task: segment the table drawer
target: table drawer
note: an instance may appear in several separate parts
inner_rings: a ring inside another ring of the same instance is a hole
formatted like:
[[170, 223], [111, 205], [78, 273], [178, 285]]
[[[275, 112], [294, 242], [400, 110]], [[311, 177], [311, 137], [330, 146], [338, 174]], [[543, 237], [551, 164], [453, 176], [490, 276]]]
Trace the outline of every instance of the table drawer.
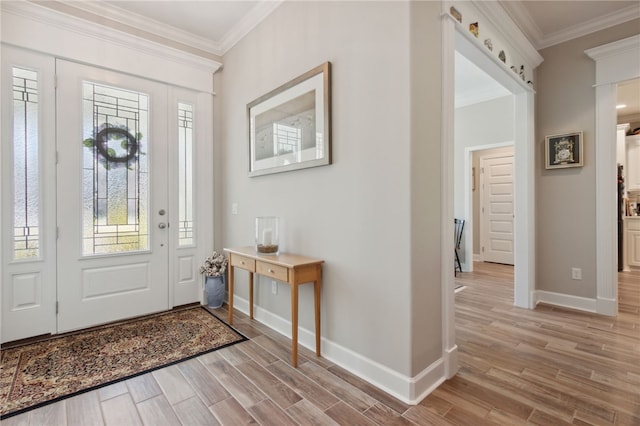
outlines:
[[247, 271], [254, 272], [256, 271], [256, 267], [255, 260], [250, 258], [235, 254], [231, 252], [230, 259], [230, 263], [232, 266], [247, 270]]
[[627, 230], [629, 230], [640, 231], [640, 219], [633, 217], [633, 219], [625, 219], [626, 226]]
[[267, 262], [257, 261], [256, 264], [256, 272], [261, 275], [267, 276], [283, 282], [288, 282], [288, 269], [285, 267], [268, 263]]

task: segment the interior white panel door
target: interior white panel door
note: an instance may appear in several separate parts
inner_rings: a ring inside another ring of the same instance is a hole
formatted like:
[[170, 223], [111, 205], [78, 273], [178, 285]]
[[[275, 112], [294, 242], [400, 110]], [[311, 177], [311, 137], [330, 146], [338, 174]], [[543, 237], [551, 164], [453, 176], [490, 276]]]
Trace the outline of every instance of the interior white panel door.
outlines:
[[169, 220], [167, 164], [167, 87], [161, 84], [102, 69], [59, 60], [55, 64], [58, 78], [57, 97], [57, 139], [58, 161], [57, 169], [58, 241], [58, 333], [169, 309]]
[[480, 161], [481, 175], [481, 227], [480, 232], [482, 257], [484, 261], [514, 265], [513, 242], [513, 223], [514, 217], [513, 194], [513, 155], [495, 157], [481, 157]]

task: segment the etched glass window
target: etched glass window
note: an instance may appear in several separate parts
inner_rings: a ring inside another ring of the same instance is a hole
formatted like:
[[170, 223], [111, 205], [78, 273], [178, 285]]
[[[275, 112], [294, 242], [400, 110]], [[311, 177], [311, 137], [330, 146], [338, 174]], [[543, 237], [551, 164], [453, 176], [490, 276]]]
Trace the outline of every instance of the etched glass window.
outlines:
[[13, 155], [14, 165], [13, 169], [14, 185], [14, 245], [13, 256], [15, 260], [22, 259], [36, 258], [40, 257], [39, 218], [40, 196], [39, 192], [40, 176], [39, 172], [38, 95], [38, 72], [14, 67], [12, 71], [13, 83]]
[[149, 228], [148, 223], [149, 191], [147, 155], [149, 130], [148, 124], [149, 114], [148, 108], [149, 98], [146, 94], [84, 81], [83, 91], [83, 255], [106, 254], [145, 250], [149, 249]]
[[179, 199], [179, 221], [178, 225], [179, 231], [179, 246], [186, 246], [194, 244], [193, 237], [193, 159], [193, 106], [185, 103], [178, 103], [178, 147], [179, 175], [178, 179], [179, 189], [178, 193]]

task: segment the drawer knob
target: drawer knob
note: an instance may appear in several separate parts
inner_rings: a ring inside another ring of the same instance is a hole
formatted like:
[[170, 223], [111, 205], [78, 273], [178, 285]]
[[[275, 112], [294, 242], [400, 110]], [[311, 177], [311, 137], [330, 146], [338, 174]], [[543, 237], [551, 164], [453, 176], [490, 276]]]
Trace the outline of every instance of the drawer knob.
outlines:
[[243, 265], [246, 263], [243, 261], [241, 261], [241, 264]]
[[268, 269], [269, 274], [270, 273], [274, 273], [274, 270], [270, 269]]

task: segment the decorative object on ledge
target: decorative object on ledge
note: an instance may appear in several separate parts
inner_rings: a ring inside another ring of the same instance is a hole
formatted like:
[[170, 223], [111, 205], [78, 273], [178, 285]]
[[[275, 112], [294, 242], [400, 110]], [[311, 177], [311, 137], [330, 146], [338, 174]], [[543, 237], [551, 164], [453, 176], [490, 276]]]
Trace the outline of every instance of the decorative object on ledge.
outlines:
[[476, 37], [480, 36], [479, 35], [479, 23], [477, 22], [473, 22], [475, 23], [471, 23], [469, 27], [469, 31]]
[[200, 273], [205, 275], [205, 290], [207, 297], [207, 305], [211, 308], [218, 309], [224, 304], [226, 286], [225, 273], [228, 265], [228, 261], [223, 254], [215, 251], [206, 258], [204, 263], [200, 269]]
[[573, 132], [571, 133], [547, 136], [545, 138], [545, 169], [577, 167], [583, 167], [583, 132]]
[[279, 245], [278, 240], [279, 236], [278, 223], [278, 218], [271, 216], [269, 217], [256, 217], [255, 236], [255, 248], [256, 252], [262, 254], [277, 255], [279, 251]]
[[498, 58], [504, 63], [506, 63], [506, 55], [503, 49], [499, 53]]
[[331, 164], [331, 95], [330, 62], [326, 62], [257, 99], [247, 105], [249, 136], [249, 177]]
[[461, 14], [455, 7], [451, 6], [450, 9], [450, 14], [460, 23], [462, 23], [462, 16]]
[[493, 47], [492, 40], [490, 39], [485, 39], [484, 44], [488, 49], [489, 51], [493, 51]]
[[519, 75], [523, 81], [526, 81], [524, 67], [524, 65], [521, 65], [519, 73]]

